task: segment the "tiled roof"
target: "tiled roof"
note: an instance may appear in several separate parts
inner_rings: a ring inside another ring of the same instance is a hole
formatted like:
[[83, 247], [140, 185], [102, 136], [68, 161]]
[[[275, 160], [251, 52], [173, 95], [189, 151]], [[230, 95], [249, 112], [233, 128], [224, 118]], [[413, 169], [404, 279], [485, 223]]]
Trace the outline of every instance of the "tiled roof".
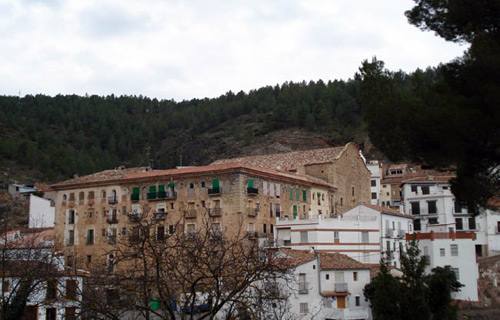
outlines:
[[330, 148], [326, 148], [310, 150], [285, 153], [263, 155], [217, 160], [211, 164], [224, 164], [235, 163], [244, 164], [256, 167], [275, 169], [279, 168], [283, 171], [292, 171], [302, 166], [313, 164], [325, 163], [332, 162], [338, 158], [345, 149], [347, 145], [346, 146]]
[[11, 248], [17, 248], [21, 249], [23, 248], [30, 249], [45, 248], [49, 248], [54, 246], [54, 228], [47, 228], [40, 231], [31, 233], [23, 233], [21, 238], [12, 242], [9, 246]]
[[412, 217], [412, 215], [404, 213], [401, 213], [399, 210], [387, 207], [380, 206], [376, 205], [366, 204], [364, 204], [362, 205], [372, 209], [380, 212], [383, 213], [405, 217]]
[[80, 177], [78, 177], [51, 185], [51, 187], [55, 189], [60, 187], [67, 186], [89, 183], [112, 181], [119, 180], [132, 173], [145, 172], [147, 171], [148, 167], [136, 167], [134, 168], [118, 168], [110, 170], [106, 170], [92, 174]]
[[52, 185], [56, 189], [65, 187], [69, 187], [84, 184], [108, 182], [126, 183], [130, 183], [135, 180], [153, 178], [173, 178], [185, 175], [224, 173], [222, 172], [241, 169], [249, 172], [249, 174], [264, 174], [274, 176], [277, 178], [291, 179], [323, 186], [329, 188], [335, 187], [321, 179], [306, 175], [301, 175], [282, 172], [270, 169], [253, 167], [248, 165], [232, 163], [234, 164], [224, 164], [195, 167], [184, 167], [175, 169], [161, 170], [146, 170], [146, 167], [134, 168], [126, 169], [108, 170], [85, 176], [72, 179]]
[[320, 253], [320, 270], [342, 270], [365, 269], [369, 269], [369, 267], [362, 263], [358, 261], [343, 254], [335, 253]]
[[401, 170], [407, 168], [408, 168], [408, 164], [406, 163], [402, 163], [404, 164], [393, 164], [388, 167], [388, 170]]
[[263, 173], [280, 177], [303, 181], [322, 185], [326, 187], [334, 187], [330, 184], [321, 179], [306, 175], [301, 175], [290, 173], [286, 173], [275, 170], [263, 168], [253, 167], [249, 165], [233, 163], [228, 164], [222, 164], [194, 167], [189, 167], [165, 170], [156, 170], [129, 174], [122, 179], [127, 180], [131, 180], [144, 178], [168, 176], [195, 174], [218, 172], [226, 170], [243, 169], [259, 173]]
[[309, 251], [288, 249], [283, 248], [277, 252], [283, 254], [283, 258], [279, 258], [278, 261], [280, 267], [285, 269], [289, 268], [293, 268], [298, 266], [316, 259], [316, 253], [310, 253]]
[[446, 174], [441, 174], [437, 173], [435, 174], [426, 175], [414, 176], [416, 177], [409, 176], [405, 177], [405, 179], [401, 182], [406, 183], [422, 183], [426, 182], [431, 183], [437, 183], [435, 182], [445, 183], [449, 182], [449, 180], [455, 177], [454, 175]]

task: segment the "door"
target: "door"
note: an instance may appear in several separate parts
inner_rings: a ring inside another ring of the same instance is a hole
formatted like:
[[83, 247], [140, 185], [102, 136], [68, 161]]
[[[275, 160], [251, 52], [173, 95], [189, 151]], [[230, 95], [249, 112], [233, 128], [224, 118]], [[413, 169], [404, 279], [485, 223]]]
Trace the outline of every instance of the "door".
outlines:
[[337, 296], [337, 308], [342, 309], [344, 309], [346, 305], [345, 304], [345, 296]]

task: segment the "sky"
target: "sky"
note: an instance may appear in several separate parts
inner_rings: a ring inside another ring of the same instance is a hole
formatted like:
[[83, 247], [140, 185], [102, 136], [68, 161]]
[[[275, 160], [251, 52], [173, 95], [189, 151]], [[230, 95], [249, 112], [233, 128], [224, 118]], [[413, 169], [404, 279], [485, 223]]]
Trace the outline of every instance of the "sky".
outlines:
[[344, 79], [352, 78], [363, 60], [375, 57], [384, 61], [388, 69], [408, 72], [446, 62], [461, 55], [467, 47], [445, 41], [430, 32], [423, 32], [408, 23], [403, 13], [415, 3], [410, 0], [141, 0], [0, 0], [0, 95], [56, 94], [141, 95], [160, 99], [189, 100], [195, 98], [216, 97], [229, 92], [247, 91], [265, 86], [292, 82]]

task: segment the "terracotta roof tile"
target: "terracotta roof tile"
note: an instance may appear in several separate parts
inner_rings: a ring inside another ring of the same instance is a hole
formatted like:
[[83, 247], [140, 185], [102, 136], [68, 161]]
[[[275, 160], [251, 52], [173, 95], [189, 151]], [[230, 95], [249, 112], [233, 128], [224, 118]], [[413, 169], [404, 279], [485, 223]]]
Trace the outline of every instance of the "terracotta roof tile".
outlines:
[[338, 158], [345, 149], [347, 145], [340, 147], [316, 149], [310, 150], [276, 154], [261, 155], [228, 159], [221, 159], [214, 162], [211, 164], [224, 164], [235, 163], [244, 164], [256, 167], [277, 169], [278, 165], [282, 171], [292, 171], [302, 166], [314, 164], [331, 162]]
[[64, 186], [68, 186], [80, 184], [90, 183], [111, 181], [118, 180], [130, 174], [135, 173], [148, 171], [147, 170], [148, 167], [137, 167], [133, 168], [118, 168], [110, 170], [106, 170], [92, 174], [67, 180], [51, 185], [52, 188], [56, 188]]
[[278, 261], [280, 267], [285, 269], [289, 268], [293, 268], [298, 266], [316, 259], [317, 257], [315, 253], [310, 253], [309, 251], [301, 250], [297, 250], [282, 248], [277, 252], [283, 254], [283, 258], [279, 258]]
[[363, 206], [365, 206], [377, 211], [394, 215], [405, 217], [412, 217], [412, 215], [404, 213], [401, 213], [399, 210], [387, 207], [380, 206], [376, 205], [367, 204], [363, 204]]
[[335, 253], [320, 253], [320, 270], [343, 270], [364, 269], [369, 269], [368, 266], [358, 261], [343, 254]]

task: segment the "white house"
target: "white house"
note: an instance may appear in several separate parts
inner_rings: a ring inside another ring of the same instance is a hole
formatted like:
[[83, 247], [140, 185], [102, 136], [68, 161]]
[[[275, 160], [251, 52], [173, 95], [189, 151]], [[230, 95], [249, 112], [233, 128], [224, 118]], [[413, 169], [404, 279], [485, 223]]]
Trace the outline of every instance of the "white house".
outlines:
[[418, 245], [422, 255], [427, 258], [427, 262], [426, 273], [430, 273], [432, 269], [439, 266], [442, 267], [449, 265], [453, 268], [459, 281], [464, 285], [459, 292], [453, 294], [452, 299], [460, 301], [478, 302], [478, 288], [477, 281], [479, 276], [475, 253], [475, 236], [474, 232], [459, 232], [449, 231], [445, 226], [430, 226], [428, 232], [422, 232], [413, 234], [407, 234], [406, 239], [410, 240], [414, 238], [418, 240]]
[[390, 265], [400, 267], [399, 256], [400, 250], [404, 249], [405, 234], [412, 231], [412, 217], [396, 210], [379, 206], [361, 205], [333, 218], [321, 216], [312, 219], [302, 220], [284, 220], [278, 219], [275, 227], [276, 231], [275, 235], [278, 245], [300, 250], [313, 250], [317, 252], [328, 252], [344, 254], [363, 263], [378, 265], [382, 257]]
[[281, 317], [288, 319], [370, 319], [371, 315], [369, 304], [365, 299], [363, 292], [364, 286], [370, 282], [370, 269], [365, 265], [342, 254], [326, 253], [314, 253], [298, 250], [285, 250], [281, 249], [275, 253], [279, 258], [283, 258], [283, 264], [290, 268], [292, 273], [291, 281], [285, 285], [281, 285], [280, 288], [287, 290], [289, 305], [288, 314]]
[[369, 169], [371, 176], [371, 204], [374, 205], [381, 205], [381, 201], [380, 199], [381, 193], [382, 163], [377, 160], [372, 160], [367, 163], [367, 168]]
[[51, 201], [34, 195], [30, 193], [29, 218], [29, 228], [49, 228], [54, 227], [55, 209], [54, 205], [52, 207]]

